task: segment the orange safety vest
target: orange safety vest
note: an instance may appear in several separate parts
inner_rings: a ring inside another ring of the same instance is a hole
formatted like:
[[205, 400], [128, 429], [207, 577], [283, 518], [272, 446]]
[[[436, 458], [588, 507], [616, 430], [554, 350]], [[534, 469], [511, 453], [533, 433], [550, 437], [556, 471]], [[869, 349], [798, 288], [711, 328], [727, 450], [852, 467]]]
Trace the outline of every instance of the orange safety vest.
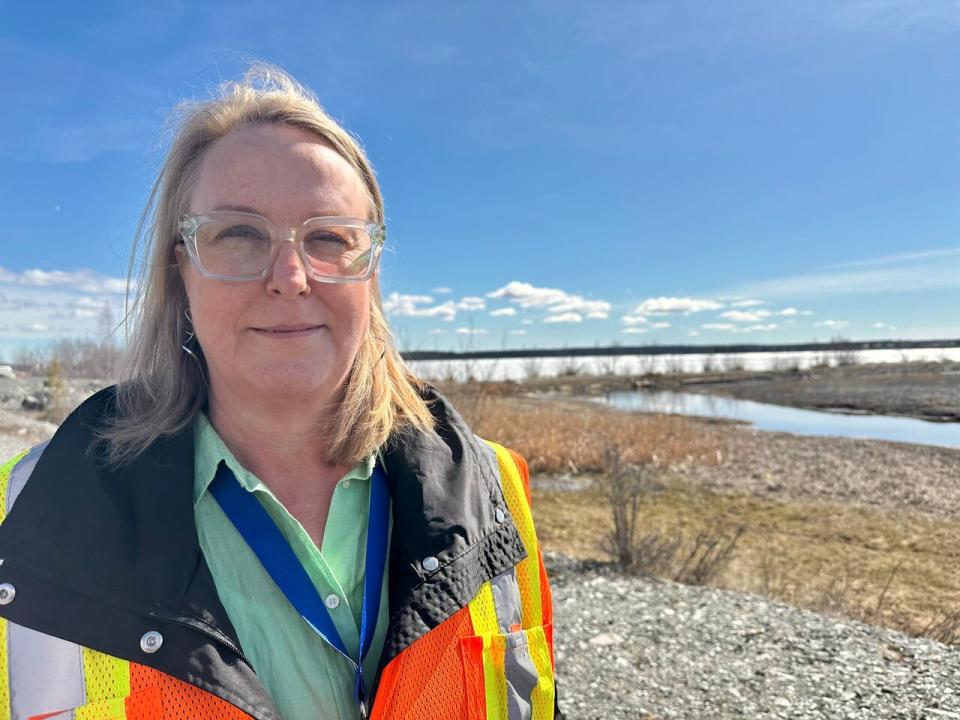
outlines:
[[[18, 517], [16, 500], [34, 488], [28, 482], [41, 458], [48, 464], [57, 447], [56, 436], [49, 447], [39, 446], [0, 467], [0, 552], [7, 554], [0, 562], [0, 719], [163, 720], [250, 718], [273, 720], [277, 712], [236, 646], [236, 659], [230, 655], [229, 621], [198, 617], [172, 618], [211, 636], [222, 634], [213, 654], [206, 645], [199, 651], [164, 624], [139, 636], [139, 646], [123, 645], [120, 631], [95, 634], [70, 617], [73, 603], [81, 616], [100, 599], [58, 589], [56, 567], [48, 578], [33, 579], [38, 568], [16, 568], [16, 557], [29, 554], [30, 539], [23, 528], [37, 527], [43, 532], [42, 503], [35, 496], [29, 500], [31, 517]], [[531, 513], [527, 463], [517, 454], [490, 442], [479, 444], [492, 460], [506, 512], [496, 508], [497, 541], [507, 548], [511, 534], [518, 535], [526, 556], [502, 570], [484, 567], [490, 559], [443, 579], [449, 583], [472, 579], [476, 585], [460, 596], [472, 598], [461, 607], [391, 606], [391, 625], [398, 617], [411, 618], [397, 634], [397, 652], [381, 667], [370, 716], [376, 720], [536, 720], [562, 717], [557, 709], [554, 679], [551, 596]], [[12, 539], [4, 534], [7, 516], [17, 518], [17, 532]], [[420, 587], [417, 597], [429, 604], [431, 589]], [[143, 607], [145, 622], [162, 614]], [[65, 434], [76, 431], [77, 423], [67, 420]], [[126, 616], [117, 615], [117, 625], [127, 627]], [[471, 558], [452, 558], [451, 567]], [[445, 598], [443, 587], [433, 593]], [[176, 654], [182, 650], [186, 663]]]

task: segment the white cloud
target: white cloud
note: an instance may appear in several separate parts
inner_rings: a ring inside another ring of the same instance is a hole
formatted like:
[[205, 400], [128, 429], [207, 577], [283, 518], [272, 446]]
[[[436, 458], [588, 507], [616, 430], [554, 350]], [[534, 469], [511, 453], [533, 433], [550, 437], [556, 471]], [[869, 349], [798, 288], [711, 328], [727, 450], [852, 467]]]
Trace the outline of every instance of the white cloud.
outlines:
[[448, 330], [438, 328], [434, 328], [430, 330], [428, 334], [433, 335], [445, 334]]
[[814, 323], [815, 326], [828, 328], [833, 329], [837, 329], [846, 327], [850, 324], [848, 321], [840, 320], [826, 320]]
[[433, 297], [425, 295], [410, 295], [393, 292], [385, 300], [383, 305], [385, 313], [390, 316], [439, 318], [446, 321], [451, 321], [455, 319], [458, 309], [456, 304], [450, 301], [431, 307], [419, 307], [433, 302]]
[[799, 311], [795, 308], [789, 307], [776, 313], [781, 316], [788, 317], [799, 315]]
[[453, 292], [452, 288], [446, 287], [437, 287], [431, 289], [431, 292], [435, 294], [449, 294]]
[[771, 315], [771, 311], [767, 310], [744, 311], [740, 310], [730, 310], [720, 314], [720, 317], [730, 320], [734, 322], [756, 323]]
[[632, 326], [623, 328], [621, 332], [625, 334], [643, 334], [649, 332], [649, 329], [641, 327]]
[[534, 320], [530, 319], [525, 319], [521, 320], [521, 325], [531, 325], [535, 324]]
[[776, 323], [766, 324], [756, 324], [748, 326], [741, 325], [737, 325], [733, 323], [708, 323], [701, 325], [701, 329], [742, 334], [746, 333], [772, 331], [778, 327]]
[[647, 317], [640, 315], [635, 316], [633, 315], [626, 315], [621, 318], [621, 322], [627, 326], [648, 325], [650, 322]]
[[488, 299], [503, 299], [527, 309], [541, 309], [555, 316], [577, 314], [592, 319], [604, 319], [608, 317], [612, 306], [607, 301], [590, 299], [555, 288], [542, 288], [518, 281], [511, 281], [504, 286], [487, 294]]
[[483, 298], [470, 296], [462, 298], [456, 305], [457, 309], [467, 311], [478, 311], [486, 309], [486, 302]]
[[695, 330], [691, 330], [686, 334], [690, 337], [697, 337], [700, 335], [699, 331], [694, 329]]
[[764, 304], [764, 301], [755, 299], [743, 299], [730, 302], [729, 305], [735, 308], [745, 308], [758, 306]]
[[106, 276], [87, 269], [83, 269], [74, 271], [29, 269], [19, 273], [12, 272], [0, 266], [0, 283], [5, 283], [37, 287], [66, 288], [83, 292], [98, 293], [123, 294], [126, 290], [126, 283], [124, 279]]
[[517, 336], [526, 335], [526, 330], [519, 329], [517, 330], [511, 330], [509, 334]]
[[455, 333], [462, 335], [485, 335], [489, 333], [486, 329], [478, 328], [473, 328], [461, 327], [456, 329]]
[[582, 322], [583, 318], [580, 314], [572, 312], [564, 313], [564, 314], [548, 316], [542, 321], [545, 323], [578, 323]]
[[505, 308], [501, 308], [490, 311], [490, 316], [497, 317], [515, 316], [517, 313], [516, 309], [512, 307], [507, 307]]
[[663, 329], [671, 327], [671, 323], [667, 322], [655, 322], [648, 325], [652, 329]]
[[527, 308], [547, 306], [551, 304], [562, 302], [569, 296], [563, 290], [551, 288], [539, 288], [527, 283], [516, 281], [512, 281], [500, 288], [485, 295], [493, 300], [503, 298]]
[[714, 300], [683, 297], [661, 297], [657, 298], [650, 298], [644, 301], [631, 312], [629, 316], [639, 316], [680, 314], [687, 315], [703, 311], [720, 309], [724, 307], [723, 303]]
[[774, 323], [769, 324], [759, 324], [746, 327], [737, 327], [732, 332], [739, 333], [765, 332], [774, 330], [778, 328], [778, 324]]

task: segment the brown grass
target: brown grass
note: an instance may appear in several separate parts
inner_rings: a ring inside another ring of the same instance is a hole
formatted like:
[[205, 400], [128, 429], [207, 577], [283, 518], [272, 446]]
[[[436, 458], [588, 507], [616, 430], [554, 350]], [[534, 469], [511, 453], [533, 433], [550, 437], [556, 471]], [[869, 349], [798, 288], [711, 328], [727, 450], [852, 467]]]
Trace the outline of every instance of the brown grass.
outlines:
[[538, 399], [501, 395], [495, 388], [478, 383], [444, 386], [444, 391], [479, 436], [492, 439], [521, 453], [534, 473], [602, 471], [606, 449], [612, 444], [622, 449], [624, 462], [652, 461], [667, 465], [679, 462], [692, 462], [715, 465], [723, 458], [720, 443], [705, 440], [702, 430], [689, 420], [680, 417], [631, 414], [612, 411], [600, 405], [558, 399], [547, 402]]
[[[720, 494], [703, 489], [674, 485], [645, 497], [642, 510], [644, 531], [678, 539], [690, 548], [699, 534], [708, 537], [731, 537], [739, 527], [745, 528], [734, 553], [720, 573], [705, 584], [722, 588], [765, 595], [797, 606], [860, 620], [953, 643], [960, 643], [960, 522], [945, 522], [925, 517], [824, 503], [785, 503], [745, 496]], [[544, 547], [584, 558], [606, 560], [610, 557], [601, 549], [610, 524], [609, 511], [602, 496], [594, 490], [567, 492], [535, 490], [533, 503], [538, 532]], [[670, 577], [678, 571], [676, 563], [657, 574]], [[673, 559], [685, 557], [679, 551]]]

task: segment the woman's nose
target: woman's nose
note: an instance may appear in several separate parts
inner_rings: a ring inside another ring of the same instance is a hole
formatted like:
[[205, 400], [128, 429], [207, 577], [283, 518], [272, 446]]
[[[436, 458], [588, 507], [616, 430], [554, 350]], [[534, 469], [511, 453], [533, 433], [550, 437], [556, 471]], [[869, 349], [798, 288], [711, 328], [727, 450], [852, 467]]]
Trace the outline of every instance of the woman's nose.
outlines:
[[309, 278], [302, 260], [293, 242], [281, 242], [274, 259], [272, 268], [268, 276], [267, 289], [271, 294], [287, 297], [295, 297], [308, 294], [310, 290]]

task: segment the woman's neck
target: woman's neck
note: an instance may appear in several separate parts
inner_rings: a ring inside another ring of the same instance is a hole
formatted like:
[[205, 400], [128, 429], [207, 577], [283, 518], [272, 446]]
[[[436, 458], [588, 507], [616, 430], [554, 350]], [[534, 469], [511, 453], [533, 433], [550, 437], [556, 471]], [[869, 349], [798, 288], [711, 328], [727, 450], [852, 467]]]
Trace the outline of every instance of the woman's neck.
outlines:
[[330, 437], [329, 426], [335, 409], [330, 399], [295, 398], [288, 400], [272, 398], [268, 400], [211, 388], [208, 418], [227, 447], [244, 467], [258, 477], [295, 516], [294, 508], [328, 503], [335, 484], [350, 467], [331, 464], [327, 460]]

